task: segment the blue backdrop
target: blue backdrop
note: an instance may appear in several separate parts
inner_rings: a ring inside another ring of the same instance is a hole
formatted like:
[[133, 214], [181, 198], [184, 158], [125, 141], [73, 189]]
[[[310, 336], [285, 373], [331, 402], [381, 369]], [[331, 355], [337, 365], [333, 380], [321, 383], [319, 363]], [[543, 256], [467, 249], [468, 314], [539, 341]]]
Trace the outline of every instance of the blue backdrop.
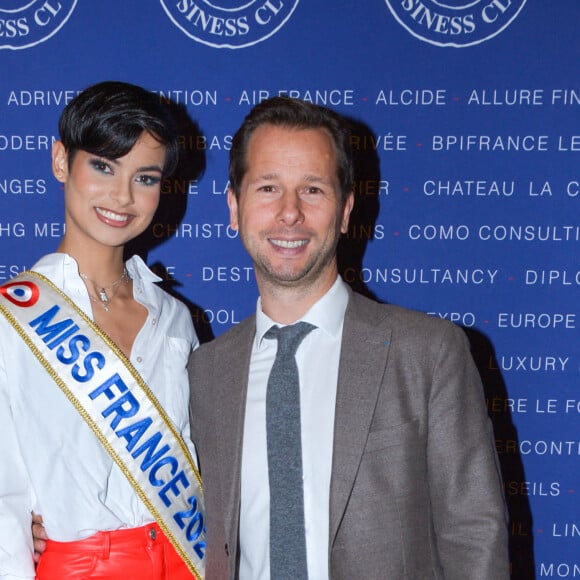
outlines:
[[165, 279], [166, 286], [189, 304], [201, 338], [208, 341], [253, 312], [257, 293], [250, 263], [236, 235], [228, 226], [226, 205], [227, 159], [232, 135], [252, 105], [267, 96], [288, 94], [329, 106], [351, 118], [357, 130], [353, 142], [357, 157], [357, 209], [340, 257], [344, 277], [352, 286], [377, 298], [454, 320], [466, 329], [484, 382], [489, 413], [494, 424], [509, 506], [513, 579], [580, 577], [580, 350], [578, 337], [580, 285], [580, 2], [576, 0], [301, 0], [1, 0], [0, 5], [0, 281], [7, 280], [56, 247], [63, 230], [62, 190], [50, 173], [50, 147], [57, 134], [57, 119], [64, 105], [81, 89], [100, 80], [117, 79], [141, 84], [177, 105], [184, 160], [178, 175], [164, 186], [160, 214], [137, 248]]

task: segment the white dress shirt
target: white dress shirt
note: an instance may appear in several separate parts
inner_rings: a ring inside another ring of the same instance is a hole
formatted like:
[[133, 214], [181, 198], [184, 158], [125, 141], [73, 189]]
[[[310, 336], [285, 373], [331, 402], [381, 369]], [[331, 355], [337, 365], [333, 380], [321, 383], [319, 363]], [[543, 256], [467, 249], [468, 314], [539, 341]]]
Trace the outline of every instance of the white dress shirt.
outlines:
[[[144, 525], [154, 520], [133, 489], [91, 430], [4, 317], [0, 315], [0, 575], [1, 579], [34, 578], [31, 532], [31, 510], [42, 514], [48, 536], [56, 541], [72, 541], [89, 536], [100, 530], [111, 530]], [[189, 314], [185, 306], [155, 285], [160, 279], [151, 272], [140, 258], [134, 256], [126, 264], [133, 286], [134, 298], [148, 310], [147, 319], [134, 341], [130, 360], [149, 386], [195, 455], [189, 432], [188, 411], [189, 387], [186, 366], [190, 352], [199, 345]], [[32, 269], [44, 275], [65, 293], [92, 319], [91, 302], [74, 259], [64, 253], [46, 255]]]
[[[329, 502], [335, 406], [343, 322], [348, 299], [345, 283], [339, 278], [332, 287], [301, 319], [318, 327], [305, 337], [296, 354], [300, 385], [306, 545], [308, 564], [309, 580], [328, 580]], [[240, 544], [240, 580], [266, 580], [270, 579], [269, 562], [269, 498], [265, 406], [268, 377], [276, 355], [277, 341], [265, 339], [264, 335], [275, 322], [263, 313], [258, 299], [256, 318], [256, 333], [251, 358], [244, 430], [241, 483]]]

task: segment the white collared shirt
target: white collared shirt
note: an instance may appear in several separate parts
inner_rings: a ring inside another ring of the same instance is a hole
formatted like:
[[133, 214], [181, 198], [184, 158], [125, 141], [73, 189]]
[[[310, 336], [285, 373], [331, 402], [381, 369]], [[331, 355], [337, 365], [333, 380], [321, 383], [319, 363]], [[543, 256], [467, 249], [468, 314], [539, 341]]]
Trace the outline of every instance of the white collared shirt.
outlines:
[[[0, 578], [34, 578], [30, 510], [42, 514], [48, 536], [56, 541], [72, 541], [86, 537], [98, 531], [145, 525], [154, 519], [137, 496], [131, 486], [91, 430], [6, 320], [0, 314]], [[195, 459], [195, 451], [190, 439], [188, 411], [189, 387], [186, 366], [190, 352], [198, 343], [190, 316], [185, 306], [155, 285], [159, 280], [137, 256], [126, 263], [133, 284], [134, 298], [148, 310], [147, 319], [134, 341], [130, 360], [153, 392], [189, 446]], [[74, 259], [64, 253], [46, 255], [32, 269], [44, 275], [65, 293], [92, 319], [91, 302]]]
[[[296, 354], [300, 383], [306, 543], [308, 563], [309, 580], [328, 580], [329, 504], [335, 406], [343, 321], [348, 299], [346, 285], [339, 277], [332, 287], [301, 319], [318, 327], [305, 337]], [[265, 315], [258, 300], [256, 319], [256, 333], [251, 358], [244, 430], [241, 483], [240, 544], [240, 580], [269, 580], [269, 499], [265, 407], [267, 380], [276, 355], [277, 341], [265, 339], [264, 335], [275, 322]]]

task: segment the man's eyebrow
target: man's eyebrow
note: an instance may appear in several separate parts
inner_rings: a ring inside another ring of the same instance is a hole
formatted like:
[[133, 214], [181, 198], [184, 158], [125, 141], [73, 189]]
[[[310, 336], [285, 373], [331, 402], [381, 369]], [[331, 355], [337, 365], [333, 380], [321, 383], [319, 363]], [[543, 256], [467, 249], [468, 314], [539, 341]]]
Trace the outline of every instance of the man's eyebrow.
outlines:
[[304, 176], [304, 179], [309, 182], [313, 182], [330, 183], [329, 179], [319, 175], [313, 174], [309, 174]]
[[279, 177], [279, 173], [266, 173], [264, 174], [256, 175], [253, 179], [249, 180], [249, 183], [255, 183], [259, 181], [269, 180], [276, 179]]

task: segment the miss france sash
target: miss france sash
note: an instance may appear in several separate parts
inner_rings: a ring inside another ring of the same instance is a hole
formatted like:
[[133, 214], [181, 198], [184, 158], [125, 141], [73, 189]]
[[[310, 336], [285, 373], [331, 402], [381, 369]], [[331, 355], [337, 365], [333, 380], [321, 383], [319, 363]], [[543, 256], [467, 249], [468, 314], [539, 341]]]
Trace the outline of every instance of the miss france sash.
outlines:
[[123, 353], [69, 298], [42, 275], [31, 271], [23, 273], [0, 287], [0, 310], [87, 423], [124, 474], [197, 580], [202, 580], [204, 575], [205, 532], [201, 478], [181, 437], [149, 388]]

